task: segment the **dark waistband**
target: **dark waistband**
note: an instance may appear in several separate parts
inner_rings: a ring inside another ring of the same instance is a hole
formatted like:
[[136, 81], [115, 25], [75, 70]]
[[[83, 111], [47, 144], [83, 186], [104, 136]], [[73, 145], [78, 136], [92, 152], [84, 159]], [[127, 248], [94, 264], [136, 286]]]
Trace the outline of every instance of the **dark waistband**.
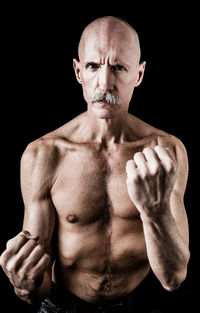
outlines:
[[[152, 294], [157, 295], [158, 295], [159, 286], [155, 279], [155, 278], [151, 271], [146, 277], [139, 285], [137, 288], [130, 293], [112, 302], [113, 303], [106, 304], [103, 306], [114, 306], [119, 304], [120, 303], [127, 303], [131, 301], [136, 303], [136, 302], [140, 301], [145, 298], [145, 301], [152, 301]], [[83, 304], [86, 302], [72, 293], [68, 290], [61, 288], [55, 284], [53, 284], [52, 290], [51, 294], [49, 298], [52, 303], [58, 306], [66, 309], [66, 308], [70, 307], [71, 303], [74, 302], [79, 303], [79, 305]]]

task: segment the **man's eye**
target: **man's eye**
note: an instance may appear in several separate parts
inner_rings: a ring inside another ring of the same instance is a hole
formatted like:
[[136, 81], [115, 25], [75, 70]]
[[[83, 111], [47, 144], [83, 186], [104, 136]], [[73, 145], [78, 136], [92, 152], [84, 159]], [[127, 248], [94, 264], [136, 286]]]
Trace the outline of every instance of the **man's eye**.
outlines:
[[121, 65], [114, 65], [111, 67], [112, 71], [123, 71], [126, 69]]
[[94, 70], [99, 68], [99, 65], [95, 63], [88, 63], [86, 66], [87, 70], [88, 69]]

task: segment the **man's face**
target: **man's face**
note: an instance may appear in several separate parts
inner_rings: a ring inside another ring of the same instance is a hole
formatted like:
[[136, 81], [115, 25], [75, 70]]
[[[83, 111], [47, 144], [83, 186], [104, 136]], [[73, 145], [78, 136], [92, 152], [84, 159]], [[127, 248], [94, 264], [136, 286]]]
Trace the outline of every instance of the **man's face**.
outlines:
[[[88, 108], [92, 110], [95, 115], [100, 118], [107, 119], [111, 118], [122, 111], [128, 111], [128, 107], [135, 87], [141, 82], [144, 70], [145, 64], [139, 64], [138, 57], [133, 40], [132, 40], [131, 44], [128, 36], [117, 33], [114, 32], [112, 36], [107, 34], [91, 32], [84, 41], [84, 42], [80, 56], [80, 62], [74, 59], [74, 66], [77, 78], [83, 89], [84, 98], [88, 104]], [[105, 93], [113, 94], [114, 98], [104, 97]]]

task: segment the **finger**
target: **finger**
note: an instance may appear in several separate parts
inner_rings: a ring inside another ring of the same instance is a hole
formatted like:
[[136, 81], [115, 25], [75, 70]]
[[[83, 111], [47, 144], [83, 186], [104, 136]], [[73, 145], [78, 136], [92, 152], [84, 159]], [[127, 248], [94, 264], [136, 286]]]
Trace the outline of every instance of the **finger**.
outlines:
[[31, 239], [29, 239], [22, 247], [17, 254], [12, 254], [12, 257], [11, 257], [7, 259], [7, 263], [6, 265], [7, 271], [11, 271], [16, 272], [19, 268], [23, 262], [29, 255], [34, 248], [38, 245], [36, 241]]
[[162, 165], [165, 169], [165, 170], [169, 172], [170, 171], [173, 169], [176, 169], [176, 163], [174, 159], [173, 160], [170, 154], [169, 150], [168, 150], [165, 148], [161, 146], [155, 146], [154, 149], [156, 152], [158, 156], [161, 161]]
[[176, 162], [176, 159], [175, 154], [173, 150], [167, 147], [165, 148], [172, 160]]
[[40, 245], [37, 245], [32, 251], [29, 256], [28, 259], [30, 259], [32, 262], [33, 266], [35, 266], [41, 258], [45, 253], [45, 252], [44, 248]]
[[7, 242], [6, 247], [8, 250], [14, 254], [18, 252], [20, 249], [28, 240], [25, 236], [20, 233], [21, 234], [19, 234], [15, 237], [11, 239]]
[[6, 266], [9, 260], [12, 256], [8, 250], [5, 250], [1, 255], [0, 260], [0, 264], [4, 271], [6, 272]]
[[29, 273], [29, 279], [37, 284], [41, 284], [40, 283], [43, 278], [44, 273], [45, 271], [48, 267], [50, 263], [50, 256], [48, 254], [44, 254], [36, 265], [36, 266], [32, 268], [32, 269]]
[[147, 165], [147, 161], [144, 154], [141, 152], [136, 152], [134, 156], [134, 160], [138, 169], [138, 170], [140, 173], [142, 177], [144, 177], [148, 171]]
[[31, 276], [34, 273], [32, 272], [37, 272], [39, 276], [39, 273], [42, 273], [43, 270], [46, 269], [49, 264], [50, 260], [50, 256], [46, 253], [43, 252], [37, 253], [35, 260], [33, 257], [29, 257], [24, 261], [23, 265], [19, 268], [18, 273], [19, 276], [23, 276], [25, 272], [26, 273], [30, 273]]
[[28, 231], [21, 231], [20, 233], [13, 238], [8, 241], [6, 247], [8, 249], [12, 249], [14, 253], [18, 252], [21, 247], [28, 239], [32, 239], [37, 241], [39, 238], [39, 236], [30, 234]]
[[32, 271], [33, 274], [38, 275], [46, 270], [49, 264], [50, 264], [50, 260], [51, 260], [49, 255], [46, 252], [40, 259], [34, 267]]
[[17, 254], [16, 258], [19, 259], [23, 259], [27, 258], [38, 244], [37, 241], [33, 240], [34, 239], [29, 239], [21, 248]]
[[137, 168], [136, 164], [134, 160], [128, 160], [126, 164], [126, 171], [129, 178], [133, 178], [135, 177], [137, 172]]
[[145, 147], [147, 148], [144, 148], [143, 152], [147, 161], [147, 163], [149, 170], [152, 175], [156, 173], [160, 164], [160, 160], [155, 150], [150, 147]]

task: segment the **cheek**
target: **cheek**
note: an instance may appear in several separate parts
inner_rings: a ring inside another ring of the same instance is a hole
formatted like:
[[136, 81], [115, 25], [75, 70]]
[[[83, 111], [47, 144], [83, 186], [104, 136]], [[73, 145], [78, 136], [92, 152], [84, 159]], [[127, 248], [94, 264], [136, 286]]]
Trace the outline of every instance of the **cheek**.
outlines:
[[89, 99], [90, 98], [94, 91], [94, 79], [93, 79], [90, 77], [86, 77], [86, 75], [82, 75], [81, 77], [82, 85], [84, 99], [85, 99], [87, 103]]
[[131, 80], [127, 80], [123, 82], [121, 82], [120, 87], [120, 92], [121, 100], [125, 101], [123, 102], [129, 103], [132, 97], [134, 89], [134, 81], [133, 79]]

